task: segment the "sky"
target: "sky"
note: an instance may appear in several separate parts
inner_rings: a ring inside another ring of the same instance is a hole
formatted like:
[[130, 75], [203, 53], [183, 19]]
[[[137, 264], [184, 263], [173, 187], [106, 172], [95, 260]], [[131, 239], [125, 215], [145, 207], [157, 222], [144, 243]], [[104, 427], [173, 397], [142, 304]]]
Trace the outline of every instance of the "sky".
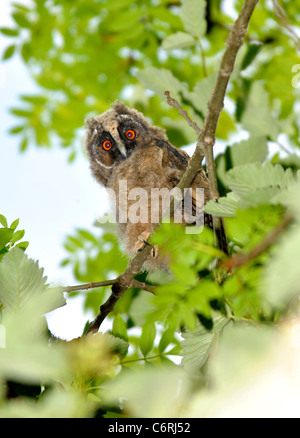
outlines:
[[[19, 122], [16, 117], [9, 113], [9, 108], [19, 105], [18, 95], [34, 93], [38, 90], [20, 57], [16, 55], [10, 60], [0, 63], [0, 161], [1, 165], [0, 180], [0, 213], [7, 218], [9, 223], [18, 218], [20, 222], [18, 229], [25, 229], [25, 235], [23, 239], [29, 241], [29, 246], [26, 252], [30, 258], [37, 260], [48, 278], [48, 282], [61, 285], [73, 285], [79, 283], [73, 278], [70, 268], [60, 268], [60, 262], [68, 255], [63, 247], [64, 237], [73, 232], [76, 227], [91, 229], [95, 219], [107, 210], [107, 196], [105, 190], [96, 183], [91, 176], [87, 160], [80, 153], [73, 164], [67, 163], [68, 153], [54, 144], [50, 150], [36, 148], [33, 144], [24, 154], [19, 152], [20, 137], [8, 135], [8, 130]], [[86, 321], [91, 315], [82, 313], [82, 295], [81, 297], [69, 299], [67, 305], [50, 313], [47, 319], [52, 332], [65, 339], [70, 339], [81, 335]], [[12, 0], [0, 0], [0, 27], [9, 27], [12, 23], [10, 16]], [[0, 35], [0, 54], [10, 43], [10, 39]]]

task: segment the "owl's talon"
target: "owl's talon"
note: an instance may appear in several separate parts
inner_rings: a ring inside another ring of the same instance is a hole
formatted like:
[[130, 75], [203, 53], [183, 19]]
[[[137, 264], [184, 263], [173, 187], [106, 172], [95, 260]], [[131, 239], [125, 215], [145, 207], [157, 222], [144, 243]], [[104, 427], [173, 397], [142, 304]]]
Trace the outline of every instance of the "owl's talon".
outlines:
[[147, 240], [150, 236], [150, 233], [145, 231], [139, 235], [138, 240], [135, 245], [134, 247], [134, 251], [138, 253], [142, 251], [145, 247], [146, 245], [150, 245], [149, 244]]
[[156, 245], [154, 246], [153, 246], [150, 253], [152, 257], [153, 258], [155, 259], [157, 257], [158, 253], [158, 249]]
[[[146, 246], [147, 244], [147, 242], [137, 242], [135, 246], [137, 249], [136, 250], [137, 253], [141, 252]], [[137, 247], [140, 243], [141, 247], [140, 245], [138, 248]]]

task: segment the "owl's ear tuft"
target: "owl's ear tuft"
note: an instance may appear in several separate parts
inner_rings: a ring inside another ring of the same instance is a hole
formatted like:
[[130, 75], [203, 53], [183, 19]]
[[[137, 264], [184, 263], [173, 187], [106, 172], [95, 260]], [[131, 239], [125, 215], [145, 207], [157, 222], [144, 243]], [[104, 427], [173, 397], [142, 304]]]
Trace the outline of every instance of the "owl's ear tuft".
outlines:
[[132, 115], [132, 110], [125, 105], [122, 101], [117, 100], [117, 101], [114, 102], [113, 107], [113, 108], [118, 114], [122, 115]]
[[115, 110], [117, 114], [122, 115], [127, 115], [131, 117], [135, 120], [139, 122], [145, 129], [149, 130], [149, 134], [151, 132], [153, 136], [159, 139], [162, 139], [166, 141], [168, 140], [166, 135], [165, 133], [165, 129], [152, 125], [145, 117], [142, 113], [134, 108], [130, 108], [126, 106], [123, 102], [117, 100], [113, 105], [113, 109]]
[[97, 128], [98, 124], [98, 123], [95, 118], [91, 117], [90, 117], [86, 119], [84, 123], [85, 127], [87, 130], [91, 130]]

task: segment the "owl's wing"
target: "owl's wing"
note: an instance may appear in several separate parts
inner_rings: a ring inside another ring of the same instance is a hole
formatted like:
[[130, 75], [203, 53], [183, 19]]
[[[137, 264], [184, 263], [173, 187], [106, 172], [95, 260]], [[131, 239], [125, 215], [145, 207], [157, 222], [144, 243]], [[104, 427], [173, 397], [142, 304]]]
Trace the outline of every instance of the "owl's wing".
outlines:
[[184, 171], [187, 166], [189, 158], [190, 158], [188, 154], [185, 152], [177, 148], [167, 141], [160, 139], [156, 140], [156, 145], [163, 150], [163, 164], [166, 168], [168, 166]]
[[[174, 181], [174, 186], [177, 185], [187, 166], [190, 158], [187, 153], [177, 148], [168, 142], [163, 140], [157, 140], [157, 145], [163, 149], [163, 165], [167, 167], [175, 168], [181, 171], [178, 176], [176, 181]], [[198, 202], [194, 188], [204, 188], [204, 206], [210, 199], [210, 189], [208, 180], [204, 171], [201, 168], [196, 175], [191, 185], [192, 191], [192, 212], [195, 216], [199, 208], [203, 210], [203, 205], [198, 206], [197, 203]], [[223, 222], [221, 218], [219, 227], [215, 229], [216, 234], [219, 244], [220, 249], [228, 255], [228, 246]], [[212, 216], [204, 212], [204, 224], [208, 226], [212, 229], [214, 228]]]

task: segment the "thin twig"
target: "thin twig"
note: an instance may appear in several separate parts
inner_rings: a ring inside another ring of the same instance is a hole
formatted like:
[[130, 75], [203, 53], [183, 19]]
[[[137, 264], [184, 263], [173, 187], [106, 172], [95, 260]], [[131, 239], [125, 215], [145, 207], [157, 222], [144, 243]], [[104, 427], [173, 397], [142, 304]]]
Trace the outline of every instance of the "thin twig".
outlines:
[[291, 214], [287, 213], [284, 217], [281, 223], [268, 234], [263, 241], [256, 246], [247, 254], [238, 254], [228, 259], [223, 262], [223, 266], [228, 270], [229, 270], [243, 266], [255, 259], [269, 249], [285, 231], [288, 227], [293, 221], [293, 217]]
[[197, 124], [197, 123], [192, 120], [189, 116], [187, 112], [181, 107], [177, 100], [171, 97], [169, 91], [165, 91], [164, 94], [167, 98], [167, 104], [177, 109], [179, 114], [183, 117], [184, 117], [187, 122], [195, 131], [198, 137], [200, 135], [201, 131], [201, 130]]
[[68, 286], [64, 288], [64, 292], [70, 293], [71, 292], [82, 290], [88, 290], [94, 288], [110, 286], [116, 283], [117, 279], [112, 279], [114, 280], [108, 280], [100, 282], [92, 282], [79, 285], [72, 286]]
[[278, 0], [273, 0], [273, 4], [275, 12], [276, 15], [280, 23], [287, 32], [291, 37], [295, 44], [297, 50], [300, 51], [300, 39], [298, 35], [294, 30], [289, 21], [289, 19], [281, 4], [280, 4]]
[[[118, 278], [113, 279], [100, 282], [94, 282], [88, 283], [72, 286], [68, 286], [64, 288], [64, 292], [70, 293], [73, 292], [83, 290], [87, 290], [95, 288], [110, 286], [114, 285], [118, 282]], [[136, 280], [132, 280], [131, 285], [131, 287], [142, 289], [151, 293], [155, 294], [156, 287], [147, 284], [143, 282], [140, 282]]]

